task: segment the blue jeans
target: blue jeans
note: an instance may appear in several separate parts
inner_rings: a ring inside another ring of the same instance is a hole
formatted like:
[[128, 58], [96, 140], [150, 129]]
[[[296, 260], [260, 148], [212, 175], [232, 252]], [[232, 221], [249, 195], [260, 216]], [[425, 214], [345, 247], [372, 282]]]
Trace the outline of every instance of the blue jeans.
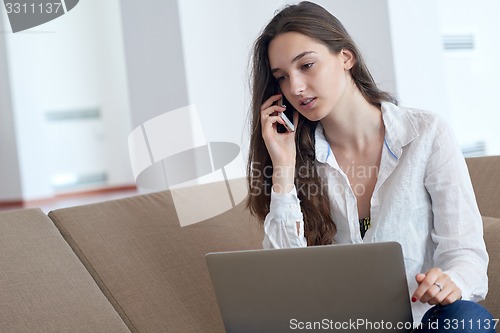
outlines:
[[414, 332], [423, 333], [434, 333], [471, 332], [496, 332], [495, 327], [497, 323], [486, 309], [477, 303], [469, 301], [460, 300], [445, 306], [440, 305], [434, 306], [426, 312], [422, 320], [423, 327], [415, 330]]

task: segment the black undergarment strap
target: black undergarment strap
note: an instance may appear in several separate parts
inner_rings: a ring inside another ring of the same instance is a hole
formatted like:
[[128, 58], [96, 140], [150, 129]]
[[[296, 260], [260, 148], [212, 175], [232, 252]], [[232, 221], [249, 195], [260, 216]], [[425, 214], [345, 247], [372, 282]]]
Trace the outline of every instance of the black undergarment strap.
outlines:
[[364, 218], [359, 220], [360, 229], [361, 237], [364, 238], [366, 232], [370, 227], [371, 223], [371, 219], [369, 218]]

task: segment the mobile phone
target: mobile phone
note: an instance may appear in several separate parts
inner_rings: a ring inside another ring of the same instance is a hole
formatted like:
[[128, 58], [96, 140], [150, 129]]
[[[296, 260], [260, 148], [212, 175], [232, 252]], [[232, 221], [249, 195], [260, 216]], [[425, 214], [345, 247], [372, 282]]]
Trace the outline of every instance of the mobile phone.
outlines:
[[[287, 102], [282, 95], [280, 99], [278, 100], [277, 105], [286, 105], [287, 109], [283, 112], [279, 112], [279, 116], [283, 119], [285, 123], [284, 125], [280, 124], [277, 124], [277, 131], [280, 133], [293, 132], [295, 131], [295, 127], [293, 123], [290, 119], [293, 119], [293, 108]], [[278, 87], [278, 93], [281, 93], [279, 89]]]

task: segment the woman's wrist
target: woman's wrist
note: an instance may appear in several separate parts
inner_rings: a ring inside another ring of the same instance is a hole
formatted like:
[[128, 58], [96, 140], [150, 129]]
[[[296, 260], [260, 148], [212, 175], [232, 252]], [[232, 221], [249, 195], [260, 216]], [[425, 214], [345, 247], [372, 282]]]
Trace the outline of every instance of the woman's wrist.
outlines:
[[272, 178], [273, 186], [273, 191], [277, 193], [287, 193], [291, 191], [294, 187], [295, 165], [279, 165], [273, 167], [273, 174]]

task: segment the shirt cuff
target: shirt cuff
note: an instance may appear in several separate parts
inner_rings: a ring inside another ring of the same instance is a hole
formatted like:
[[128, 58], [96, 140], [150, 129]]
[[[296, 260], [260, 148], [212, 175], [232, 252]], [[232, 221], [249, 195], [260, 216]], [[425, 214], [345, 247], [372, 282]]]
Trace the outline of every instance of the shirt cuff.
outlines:
[[275, 218], [286, 220], [293, 220], [297, 222], [302, 220], [303, 216], [300, 207], [300, 201], [298, 198], [297, 193], [295, 185], [290, 192], [286, 193], [279, 193], [271, 189], [271, 194], [270, 211], [271, 215]]

